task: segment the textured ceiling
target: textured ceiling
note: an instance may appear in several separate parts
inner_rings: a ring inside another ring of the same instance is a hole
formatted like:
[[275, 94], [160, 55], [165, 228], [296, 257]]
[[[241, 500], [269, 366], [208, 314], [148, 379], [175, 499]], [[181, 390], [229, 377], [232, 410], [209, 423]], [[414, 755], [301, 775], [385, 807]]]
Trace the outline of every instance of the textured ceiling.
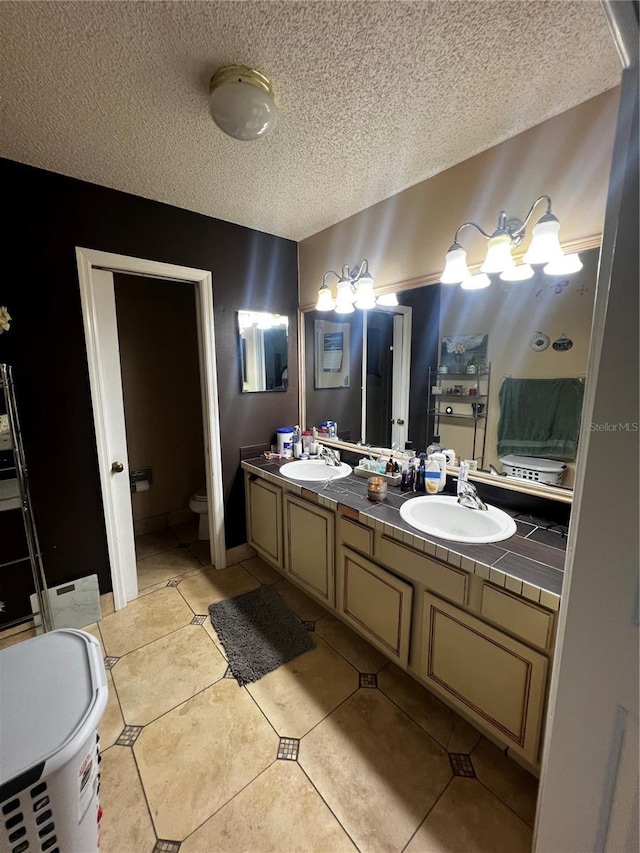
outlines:
[[[594, 0], [493, 0], [433, 0], [274, 2], [0, 2], [2, 112], [0, 154], [5, 157], [290, 238], [300, 240], [618, 84], [621, 67], [599, 3]], [[216, 67], [237, 62], [257, 68], [272, 81], [280, 111], [278, 126], [267, 138], [246, 144], [230, 139], [215, 127], [208, 114], [208, 82]]]

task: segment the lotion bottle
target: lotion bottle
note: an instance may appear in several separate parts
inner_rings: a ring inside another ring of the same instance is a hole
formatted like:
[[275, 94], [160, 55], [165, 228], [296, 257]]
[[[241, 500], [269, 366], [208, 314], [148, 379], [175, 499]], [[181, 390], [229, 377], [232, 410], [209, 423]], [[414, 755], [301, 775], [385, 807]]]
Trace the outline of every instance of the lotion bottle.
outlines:
[[447, 458], [444, 452], [436, 452], [431, 455], [430, 459], [434, 460], [438, 465], [440, 476], [438, 488], [438, 492], [442, 492], [444, 490], [446, 483], [446, 472]]
[[440, 483], [441, 473], [440, 466], [432, 454], [429, 458], [425, 468], [424, 475], [425, 490], [427, 494], [436, 494], [440, 489]]

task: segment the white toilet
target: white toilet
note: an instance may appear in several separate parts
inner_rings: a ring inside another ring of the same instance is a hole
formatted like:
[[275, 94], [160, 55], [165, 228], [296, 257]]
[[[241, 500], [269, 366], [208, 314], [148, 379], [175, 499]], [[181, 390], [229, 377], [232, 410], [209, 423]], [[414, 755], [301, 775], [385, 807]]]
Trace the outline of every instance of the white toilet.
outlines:
[[208, 501], [205, 486], [192, 496], [189, 503], [189, 508], [195, 513], [199, 515], [198, 536], [198, 540], [209, 540]]

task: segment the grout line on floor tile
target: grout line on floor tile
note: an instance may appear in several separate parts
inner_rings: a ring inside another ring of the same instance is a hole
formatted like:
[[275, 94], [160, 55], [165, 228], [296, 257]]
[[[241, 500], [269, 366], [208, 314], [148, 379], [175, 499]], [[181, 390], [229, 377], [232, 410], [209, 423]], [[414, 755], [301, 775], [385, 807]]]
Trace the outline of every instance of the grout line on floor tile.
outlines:
[[[476, 780], [495, 798], [501, 803], [526, 826], [530, 829], [534, 829], [534, 823], [531, 824], [515, 811], [512, 806], [508, 803], [497, 793], [485, 783], [476, 775]], [[534, 813], [534, 821], [535, 823], [535, 816], [537, 809], [538, 796], [536, 796], [536, 809]]]
[[[167, 633], [155, 638], [148, 642], [143, 643], [135, 648], [130, 650], [123, 655], [115, 656], [121, 659], [134, 652], [144, 648], [158, 641], [174, 634], [186, 627], [190, 626], [192, 622], [189, 621], [177, 628], [167, 632]], [[166, 587], [161, 588], [166, 590]]]
[[440, 794], [432, 804], [409, 839], [406, 844], [399, 853], [403, 853], [411, 843], [413, 839], [428, 818], [435, 807], [455, 778], [461, 778], [454, 776], [453, 773], [451, 778]]
[[[415, 725], [422, 732], [429, 736], [439, 749], [440, 749], [448, 756], [448, 751], [447, 747], [440, 743], [437, 738], [422, 726], [402, 707], [390, 696], [389, 696], [378, 683], [378, 690]], [[445, 706], [453, 715], [456, 712], [452, 709], [445, 705]], [[439, 701], [442, 701], [434, 694], [430, 694]], [[449, 735], [449, 741], [451, 737], [451, 732]], [[389, 663], [394, 663], [390, 661]]]
[[151, 825], [157, 842], [158, 839], [158, 831], [153, 818], [153, 815], [147, 795], [143, 780], [140, 772], [135, 751], [133, 747], [130, 750], [133, 757], [134, 763], [138, 777], [145, 802]]
[[315, 791], [320, 799], [336, 822], [342, 829], [348, 839], [350, 840], [354, 847], [354, 849], [360, 853], [360, 848], [356, 843], [355, 839], [351, 836], [346, 827], [341, 821], [321, 793], [299, 760], [296, 763], [307, 779], [309, 783]]
[[229, 799], [210, 814], [182, 840], [181, 844], [184, 844], [190, 837], [201, 829], [204, 824], [217, 814], [229, 804], [245, 790], [265, 773], [273, 764], [277, 763], [278, 759], [274, 759], [261, 771], [252, 779], [248, 782]]

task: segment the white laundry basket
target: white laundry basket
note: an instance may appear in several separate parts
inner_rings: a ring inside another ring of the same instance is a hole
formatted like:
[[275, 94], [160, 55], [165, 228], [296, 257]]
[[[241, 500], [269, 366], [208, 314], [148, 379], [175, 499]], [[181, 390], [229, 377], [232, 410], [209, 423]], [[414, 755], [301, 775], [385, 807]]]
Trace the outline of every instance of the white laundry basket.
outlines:
[[0, 716], [2, 728], [0, 743], [0, 853], [93, 853], [99, 848], [99, 759], [96, 729], [107, 703], [106, 676], [99, 643], [88, 633], [71, 629], [61, 629], [30, 639], [0, 652]]
[[564, 463], [554, 460], [534, 457], [514, 455], [508, 455], [500, 458], [504, 473], [511, 477], [554, 485], [561, 485], [564, 474], [567, 467]]

